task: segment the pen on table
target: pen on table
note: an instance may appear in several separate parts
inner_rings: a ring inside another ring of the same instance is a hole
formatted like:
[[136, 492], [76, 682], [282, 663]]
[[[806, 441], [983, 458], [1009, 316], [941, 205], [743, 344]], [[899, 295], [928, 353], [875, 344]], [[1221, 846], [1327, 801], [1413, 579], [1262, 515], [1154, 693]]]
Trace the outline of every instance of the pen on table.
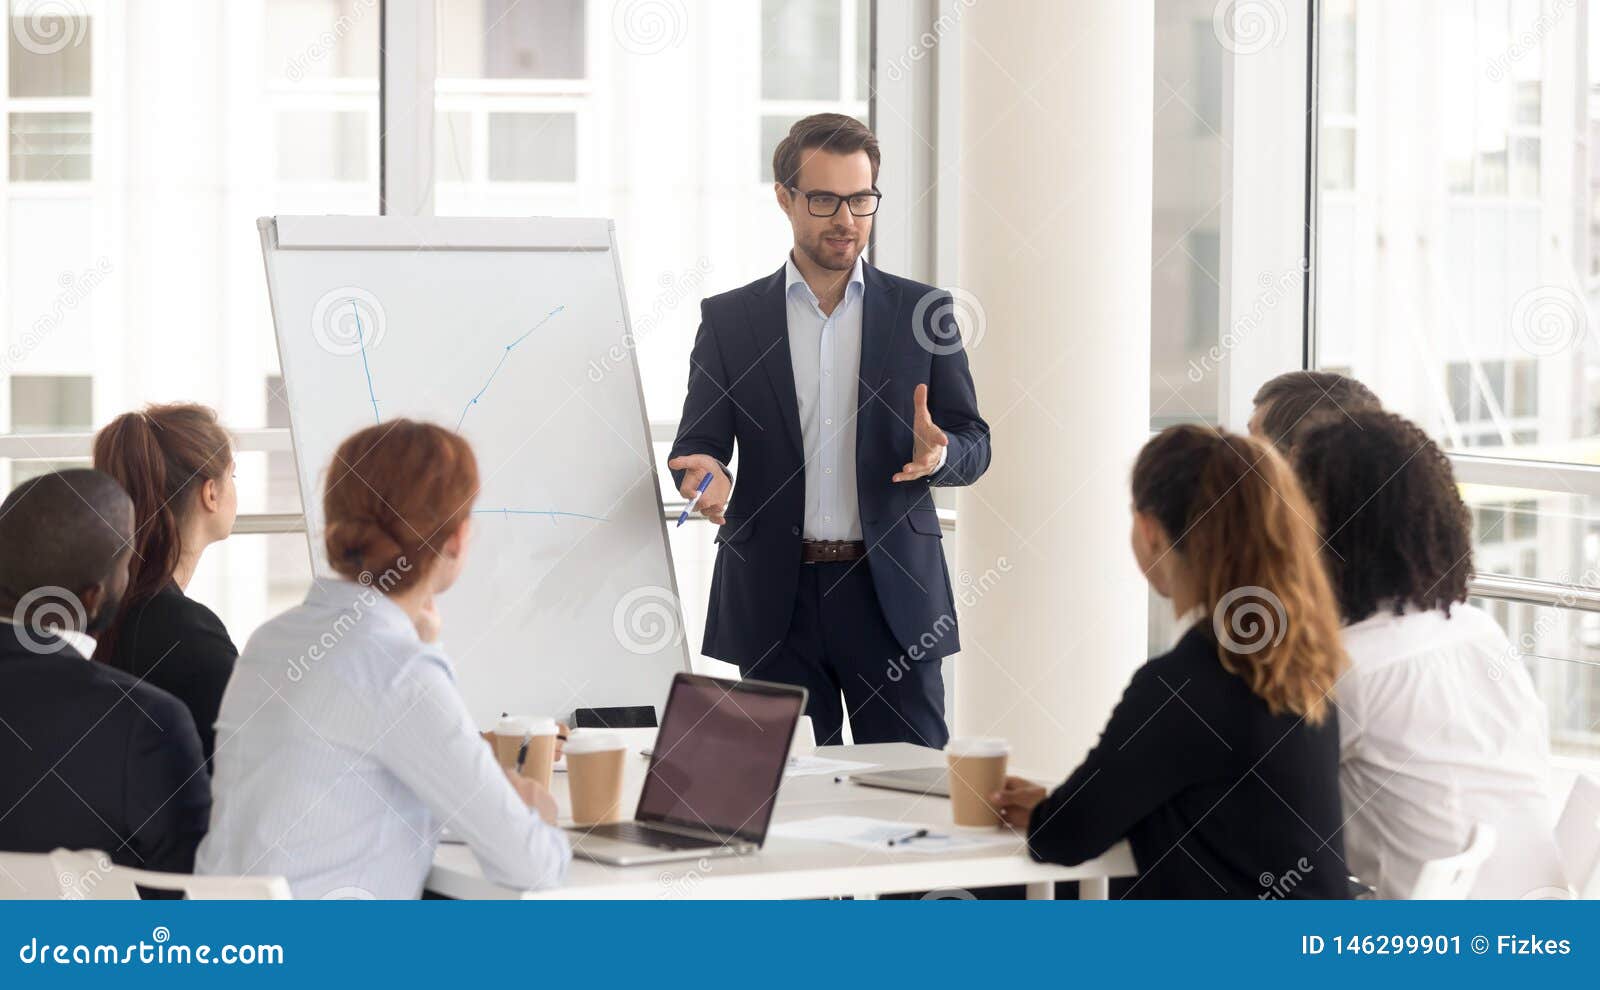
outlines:
[[903, 836], [889, 839], [887, 845], [894, 846], [898, 844], [905, 844], [913, 840], [930, 836], [928, 828], [922, 828]]
[[681, 527], [688, 519], [709, 486], [712, 479], [712, 473], [708, 471], [697, 488], [695, 494], [691, 500], [680, 514], [676, 526]]

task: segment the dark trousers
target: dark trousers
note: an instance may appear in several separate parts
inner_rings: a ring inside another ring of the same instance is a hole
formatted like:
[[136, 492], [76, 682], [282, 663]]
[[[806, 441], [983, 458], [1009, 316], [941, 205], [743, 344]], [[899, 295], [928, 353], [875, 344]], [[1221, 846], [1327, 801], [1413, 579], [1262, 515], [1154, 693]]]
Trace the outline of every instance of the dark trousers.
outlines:
[[797, 600], [786, 640], [743, 672], [746, 676], [806, 687], [809, 693], [807, 713], [812, 719], [818, 745], [840, 744], [844, 712], [847, 708], [854, 743], [905, 742], [941, 749], [949, 739], [944, 714], [944, 687], [939, 659], [909, 660], [887, 625], [877, 598], [867, 561], [802, 564]]

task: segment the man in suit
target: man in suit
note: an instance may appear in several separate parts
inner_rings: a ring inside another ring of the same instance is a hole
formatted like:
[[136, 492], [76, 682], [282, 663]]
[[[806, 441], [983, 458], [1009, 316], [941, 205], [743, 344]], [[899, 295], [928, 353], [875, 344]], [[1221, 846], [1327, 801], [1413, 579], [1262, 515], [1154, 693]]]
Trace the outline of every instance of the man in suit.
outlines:
[[0, 505], [0, 726], [0, 849], [42, 853], [58, 847], [102, 850], [117, 864], [168, 872], [189, 872], [208, 823], [211, 795], [197, 731], [187, 708], [174, 697], [124, 672], [87, 660], [59, 634], [76, 632], [93, 635], [110, 621], [127, 586], [134, 517], [132, 502], [112, 478], [95, 470], [77, 469], [39, 476], [18, 486]]
[[[837, 743], [847, 705], [854, 742], [907, 741], [940, 748], [947, 740], [940, 659], [959, 650], [955, 610], [930, 486], [972, 484], [990, 462], [989, 429], [981, 416], [949, 293], [883, 272], [863, 261], [878, 203], [879, 146], [871, 131], [851, 116], [820, 113], [797, 122], [774, 153], [775, 196], [793, 229], [793, 248], [781, 270], [751, 284], [704, 300], [680, 426], [668, 464], [686, 498], [711, 476], [698, 509], [721, 529], [702, 652], [739, 665], [743, 675], [805, 686], [819, 744]], [[727, 466], [738, 448], [738, 484]]]

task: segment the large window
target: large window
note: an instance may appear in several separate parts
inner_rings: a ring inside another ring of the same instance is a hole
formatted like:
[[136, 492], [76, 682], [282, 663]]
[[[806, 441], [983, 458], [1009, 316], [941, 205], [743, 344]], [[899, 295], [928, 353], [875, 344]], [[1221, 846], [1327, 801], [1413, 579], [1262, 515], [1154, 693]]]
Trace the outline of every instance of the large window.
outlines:
[[[680, 410], [700, 298], [765, 275], [781, 265], [791, 236], [771, 194], [770, 160], [776, 141], [800, 116], [824, 110], [869, 117], [870, 0], [763, 0], [759, 3], [618, 4], [587, 0], [438, 0], [436, 29], [435, 202], [439, 215], [589, 215], [615, 218], [648, 412], [654, 421], [674, 421]], [[898, 190], [893, 194], [914, 197], [921, 191]]]
[[[1591, 0], [1327, 0], [1319, 4], [1317, 255], [1314, 341], [1317, 364], [1348, 371], [1372, 386], [1389, 406], [1415, 419], [1452, 451], [1474, 516], [1478, 573], [1590, 586], [1600, 585], [1600, 506], [1590, 467], [1600, 464], [1600, 285], [1596, 233], [1600, 164], [1592, 137], [1600, 134], [1600, 11]], [[1530, 664], [1551, 712], [1555, 741], [1568, 749], [1600, 750], [1600, 624], [1581, 610], [1484, 600]]]
[[1219, 388], [1207, 358], [1217, 349], [1223, 326], [1221, 236], [1228, 204], [1222, 167], [1226, 145], [1221, 109], [1224, 59], [1228, 56], [1214, 29], [1215, 0], [1164, 0], [1156, 4], [1155, 40], [1152, 277], [1151, 420], [1155, 428], [1186, 421], [1216, 421], [1220, 415]]
[[[599, 0], [439, 0], [437, 7], [434, 204], [439, 215], [576, 215], [614, 218], [647, 413], [660, 427], [656, 447], [662, 463], [684, 394], [701, 298], [758, 279], [782, 266], [792, 236], [774, 201], [770, 162], [775, 144], [796, 118], [823, 110], [870, 118], [871, 0], [768, 0], [734, 3], [693, 0], [672, 4], [615, 3]], [[700, 530], [671, 530], [674, 559], [690, 641], [697, 642], [715, 550]], [[915, 200], [923, 190], [894, 190], [889, 194]], [[895, 148], [893, 154], [919, 153], [919, 148]]]
[[[407, 154], [379, 119], [381, 0], [229, 0], [224, 4], [131, 4], [115, 0], [0, 0], [10, 17], [0, 56], [0, 114], [7, 120], [7, 166], [0, 174], [0, 308], [9, 346], [0, 362], [0, 478], [11, 482], [88, 456], [91, 434], [115, 415], [148, 402], [192, 400], [214, 406], [227, 426], [244, 433], [237, 464], [243, 525], [260, 531], [301, 510], [255, 220], [268, 214], [377, 213], [383, 156]], [[769, 190], [772, 130], [817, 109], [871, 116], [872, 0], [768, 0], [764, 3], [615, 3], [610, 0], [435, 0], [433, 89], [390, 93], [390, 99], [434, 104], [434, 212], [443, 215], [562, 215], [615, 217], [648, 408], [655, 421], [676, 421], [701, 297], [761, 277], [781, 265], [790, 235]], [[299, 597], [309, 576], [303, 534], [239, 535], [207, 553], [189, 591], [221, 614], [240, 643], [263, 618]], [[708, 542], [684, 533], [677, 548], [686, 611], [698, 612], [711, 562]], [[923, 190], [896, 190], [911, 203]]]
[[869, 109], [871, 21], [871, 0], [761, 0], [761, 126], [754, 171], [759, 181], [770, 181], [772, 150], [794, 122], [811, 113], [826, 111], [850, 113], [867, 122]]
[[[7, 349], [0, 366], [0, 432], [14, 435], [0, 461], [0, 477], [13, 482], [59, 465], [87, 461], [89, 433], [122, 412], [152, 401], [198, 401], [214, 407], [228, 427], [252, 431], [268, 426], [274, 395], [262, 385], [278, 372], [254, 219], [274, 213], [374, 213], [378, 202], [378, 0], [230, 0], [225, 4], [130, 4], [116, 0], [8, 0], [8, 31], [0, 56], [9, 166], [0, 174], [0, 268]], [[207, 554], [189, 590], [223, 614], [239, 641], [273, 608], [304, 588], [304, 536], [250, 537], [230, 539]], [[244, 449], [237, 457], [242, 512], [298, 511], [299, 499], [269, 492], [267, 453]]]

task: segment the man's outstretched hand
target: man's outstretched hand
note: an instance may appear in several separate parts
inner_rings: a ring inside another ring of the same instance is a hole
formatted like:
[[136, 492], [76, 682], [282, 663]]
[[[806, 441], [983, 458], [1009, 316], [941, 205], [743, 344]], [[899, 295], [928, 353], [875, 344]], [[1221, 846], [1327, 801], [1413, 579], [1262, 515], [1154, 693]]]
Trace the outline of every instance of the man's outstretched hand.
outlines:
[[731, 482], [721, 465], [716, 459], [704, 454], [691, 454], [668, 460], [668, 468], [685, 471], [679, 491], [682, 496], [692, 501], [701, 482], [709, 471], [713, 479], [696, 507], [697, 511], [714, 524], [721, 525], [725, 522], [723, 514], [731, 494]]
[[914, 448], [911, 460], [891, 479], [895, 482], [910, 481], [930, 475], [938, 469], [943, 451], [948, 446], [948, 439], [945, 433], [933, 423], [927, 407], [928, 386], [920, 383], [914, 391]]

